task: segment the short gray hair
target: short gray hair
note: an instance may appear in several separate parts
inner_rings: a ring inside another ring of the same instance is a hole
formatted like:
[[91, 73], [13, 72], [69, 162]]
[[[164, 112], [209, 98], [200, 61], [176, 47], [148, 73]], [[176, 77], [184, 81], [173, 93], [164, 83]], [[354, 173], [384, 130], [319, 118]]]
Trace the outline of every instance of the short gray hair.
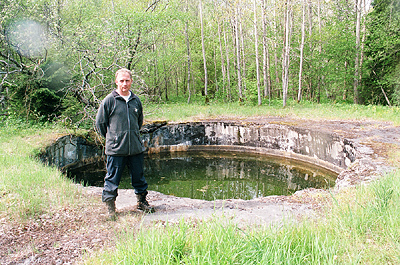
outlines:
[[128, 73], [130, 77], [131, 80], [132, 78], [132, 72], [128, 69], [124, 68], [120, 68], [122, 69], [117, 70], [115, 74], [115, 79], [117, 79], [118, 75], [118, 74], [123, 73]]

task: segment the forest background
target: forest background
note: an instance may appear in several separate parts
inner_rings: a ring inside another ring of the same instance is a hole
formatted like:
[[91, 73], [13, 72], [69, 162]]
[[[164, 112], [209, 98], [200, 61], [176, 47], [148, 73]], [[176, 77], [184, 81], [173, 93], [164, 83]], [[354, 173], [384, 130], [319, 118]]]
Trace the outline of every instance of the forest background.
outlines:
[[385, 105], [400, 106], [400, 1], [390, 0], [298, 0], [141, 0], [135, 1], [107, 0], [4, 0], [0, 4], [0, 115], [43, 121], [58, 121], [78, 127], [91, 126], [97, 107], [106, 94], [114, 89], [114, 72], [122, 66], [134, 72], [133, 89], [144, 102], [154, 106], [167, 102], [179, 103], [222, 104], [231, 102], [246, 105], [277, 105], [285, 107], [290, 102], [312, 101], [317, 103], [338, 102], [345, 104]]

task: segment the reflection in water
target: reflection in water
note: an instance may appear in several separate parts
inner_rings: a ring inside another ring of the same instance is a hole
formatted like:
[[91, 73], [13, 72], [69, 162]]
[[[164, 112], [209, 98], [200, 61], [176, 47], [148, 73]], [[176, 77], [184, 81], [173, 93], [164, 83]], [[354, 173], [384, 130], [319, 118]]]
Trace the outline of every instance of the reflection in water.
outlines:
[[[242, 199], [246, 200], [271, 195], [289, 195], [298, 190], [309, 188], [321, 188], [325, 189], [334, 186], [337, 175], [329, 171], [307, 164], [298, 163], [294, 161], [252, 154], [242, 154], [202, 152], [188, 153], [183, 152], [152, 156], [145, 159], [145, 175], [151, 189], [169, 195], [207, 200], [224, 199]], [[88, 172], [70, 172], [70, 176], [88, 185], [102, 186], [105, 173], [104, 168], [92, 169]], [[120, 184], [120, 188], [132, 189], [127, 169]]]
[[[302, 165], [291, 161], [279, 160], [268, 157], [245, 154], [237, 155], [226, 153], [197, 152], [199, 153], [179, 153], [154, 156], [145, 160], [145, 174], [151, 190], [155, 190], [165, 194], [204, 200], [227, 199], [250, 199], [272, 195], [287, 195], [306, 188], [328, 188], [333, 186], [336, 178], [336, 174], [308, 165]], [[120, 188], [130, 188], [129, 178], [125, 178]]]

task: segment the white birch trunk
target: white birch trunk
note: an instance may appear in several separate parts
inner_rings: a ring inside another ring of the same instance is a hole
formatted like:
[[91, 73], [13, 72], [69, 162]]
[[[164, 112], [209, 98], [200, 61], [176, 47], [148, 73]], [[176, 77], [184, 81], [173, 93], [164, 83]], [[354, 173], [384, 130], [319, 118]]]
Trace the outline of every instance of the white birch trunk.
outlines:
[[225, 27], [223, 27], [223, 33], [225, 49], [226, 57], [226, 70], [227, 84], [228, 96], [228, 100], [231, 100], [232, 98], [231, 88], [230, 83], [230, 64], [229, 47], [227, 42], [227, 38], [226, 34]]
[[[244, 37], [242, 26], [242, 21], [241, 14], [240, 12], [238, 17], [239, 29], [239, 38], [241, 43], [240, 47], [242, 64], [242, 80], [246, 80], [246, 60], [245, 56], [246, 54], [245, 52]], [[246, 97], [246, 91], [247, 89], [246, 82], [242, 82], [242, 85], [244, 93], [244, 97]]]
[[299, 85], [298, 88], [298, 92], [297, 101], [300, 102], [302, 98], [302, 81], [303, 61], [304, 52], [305, 32], [305, 23], [306, 15], [305, 17], [306, 9], [306, 5], [305, 1], [307, 0], [303, 0], [302, 3], [302, 16], [301, 35], [300, 54], [299, 76], [299, 80], [298, 81]]
[[226, 72], [224, 56], [223, 51], [222, 45], [221, 32], [221, 27], [219, 21], [218, 24], [218, 32], [219, 42], [220, 50], [221, 64], [221, 68], [223, 80], [223, 84], [222, 87], [223, 93], [225, 93], [226, 79]]
[[[188, 98], [187, 102], [189, 105], [191, 98], [191, 91], [190, 87], [191, 75], [191, 61], [190, 46], [188, 32], [188, 23], [186, 20], [185, 25], [185, 33], [187, 49], [187, 65], [188, 77], [187, 84]], [[186, 13], [188, 10], [188, 0], [186, 0]]]
[[270, 101], [271, 95], [271, 82], [269, 74], [270, 68], [269, 61], [268, 48], [267, 39], [266, 22], [267, 24], [266, 17], [266, 13], [265, 15], [266, 9], [266, 0], [262, 0], [262, 15], [263, 35], [263, 70], [264, 90], [264, 97], [268, 97]]
[[237, 73], [238, 83], [239, 97], [239, 101], [243, 101], [242, 85], [241, 66], [240, 49], [239, 36], [239, 32], [238, 13], [238, 8], [236, 8], [235, 13], [236, 13], [235, 20], [235, 36], [236, 52], [236, 56], [237, 64], [236, 62]]
[[206, 100], [207, 102], [208, 90], [207, 86], [208, 82], [207, 68], [206, 59], [205, 49], [204, 36], [203, 18], [202, 9], [202, 1], [200, 0], [199, 3], [199, 7], [201, 27], [201, 33], [202, 49], [203, 57], [204, 73], [204, 77], [205, 81], [204, 82], [205, 84], [204, 93], [206, 97]]
[[354, 81], [353, 85], [354, 91], [354, 104], [358, 104], [359, 102], [358, 96], [359, 76], [359, 69], [360, 47], [360, 34], [361, 14], [361, 0], [357, 0], [355, 8], [356, 8], [357, 19], [356, 20], [356, 47], [355, 64]]
[[282, 81], [283, 103], [283, 107], [285, 107], [286, 106], [288, 90], [289, 79], [289, 75], [290, 53], [290, 43], [291, 27], [291, 23], [290, 0], [287, 0], [286, 5], [285, 27], [285, 37], [284, 50], [282, 68]]
[[256, 67], [257, 85], [258, 101], [258, 103], [259, 107], [262, 103], [262, 100], [260, 86], [260, 82], [259, 63], [258, 44], [258, 40], [257, 21], [257, 9], [256, 0], [254, 0], [254, 26], [255, 44], [255, 49]]

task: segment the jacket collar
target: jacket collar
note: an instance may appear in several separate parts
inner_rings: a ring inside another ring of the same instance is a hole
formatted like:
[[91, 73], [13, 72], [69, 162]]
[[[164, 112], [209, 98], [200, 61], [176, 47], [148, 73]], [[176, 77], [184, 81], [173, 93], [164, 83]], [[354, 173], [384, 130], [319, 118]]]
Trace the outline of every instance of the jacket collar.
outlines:
[[[114, 98], [118, 98], [118, 97], [122, 98], [115, 89], [113, 92], [112, 90], [112, 96], [113, 94]], [[136, 97], [136, 95], [131, 91], [130, 90], [131, 94], [129, 100], [130, 100]]]

